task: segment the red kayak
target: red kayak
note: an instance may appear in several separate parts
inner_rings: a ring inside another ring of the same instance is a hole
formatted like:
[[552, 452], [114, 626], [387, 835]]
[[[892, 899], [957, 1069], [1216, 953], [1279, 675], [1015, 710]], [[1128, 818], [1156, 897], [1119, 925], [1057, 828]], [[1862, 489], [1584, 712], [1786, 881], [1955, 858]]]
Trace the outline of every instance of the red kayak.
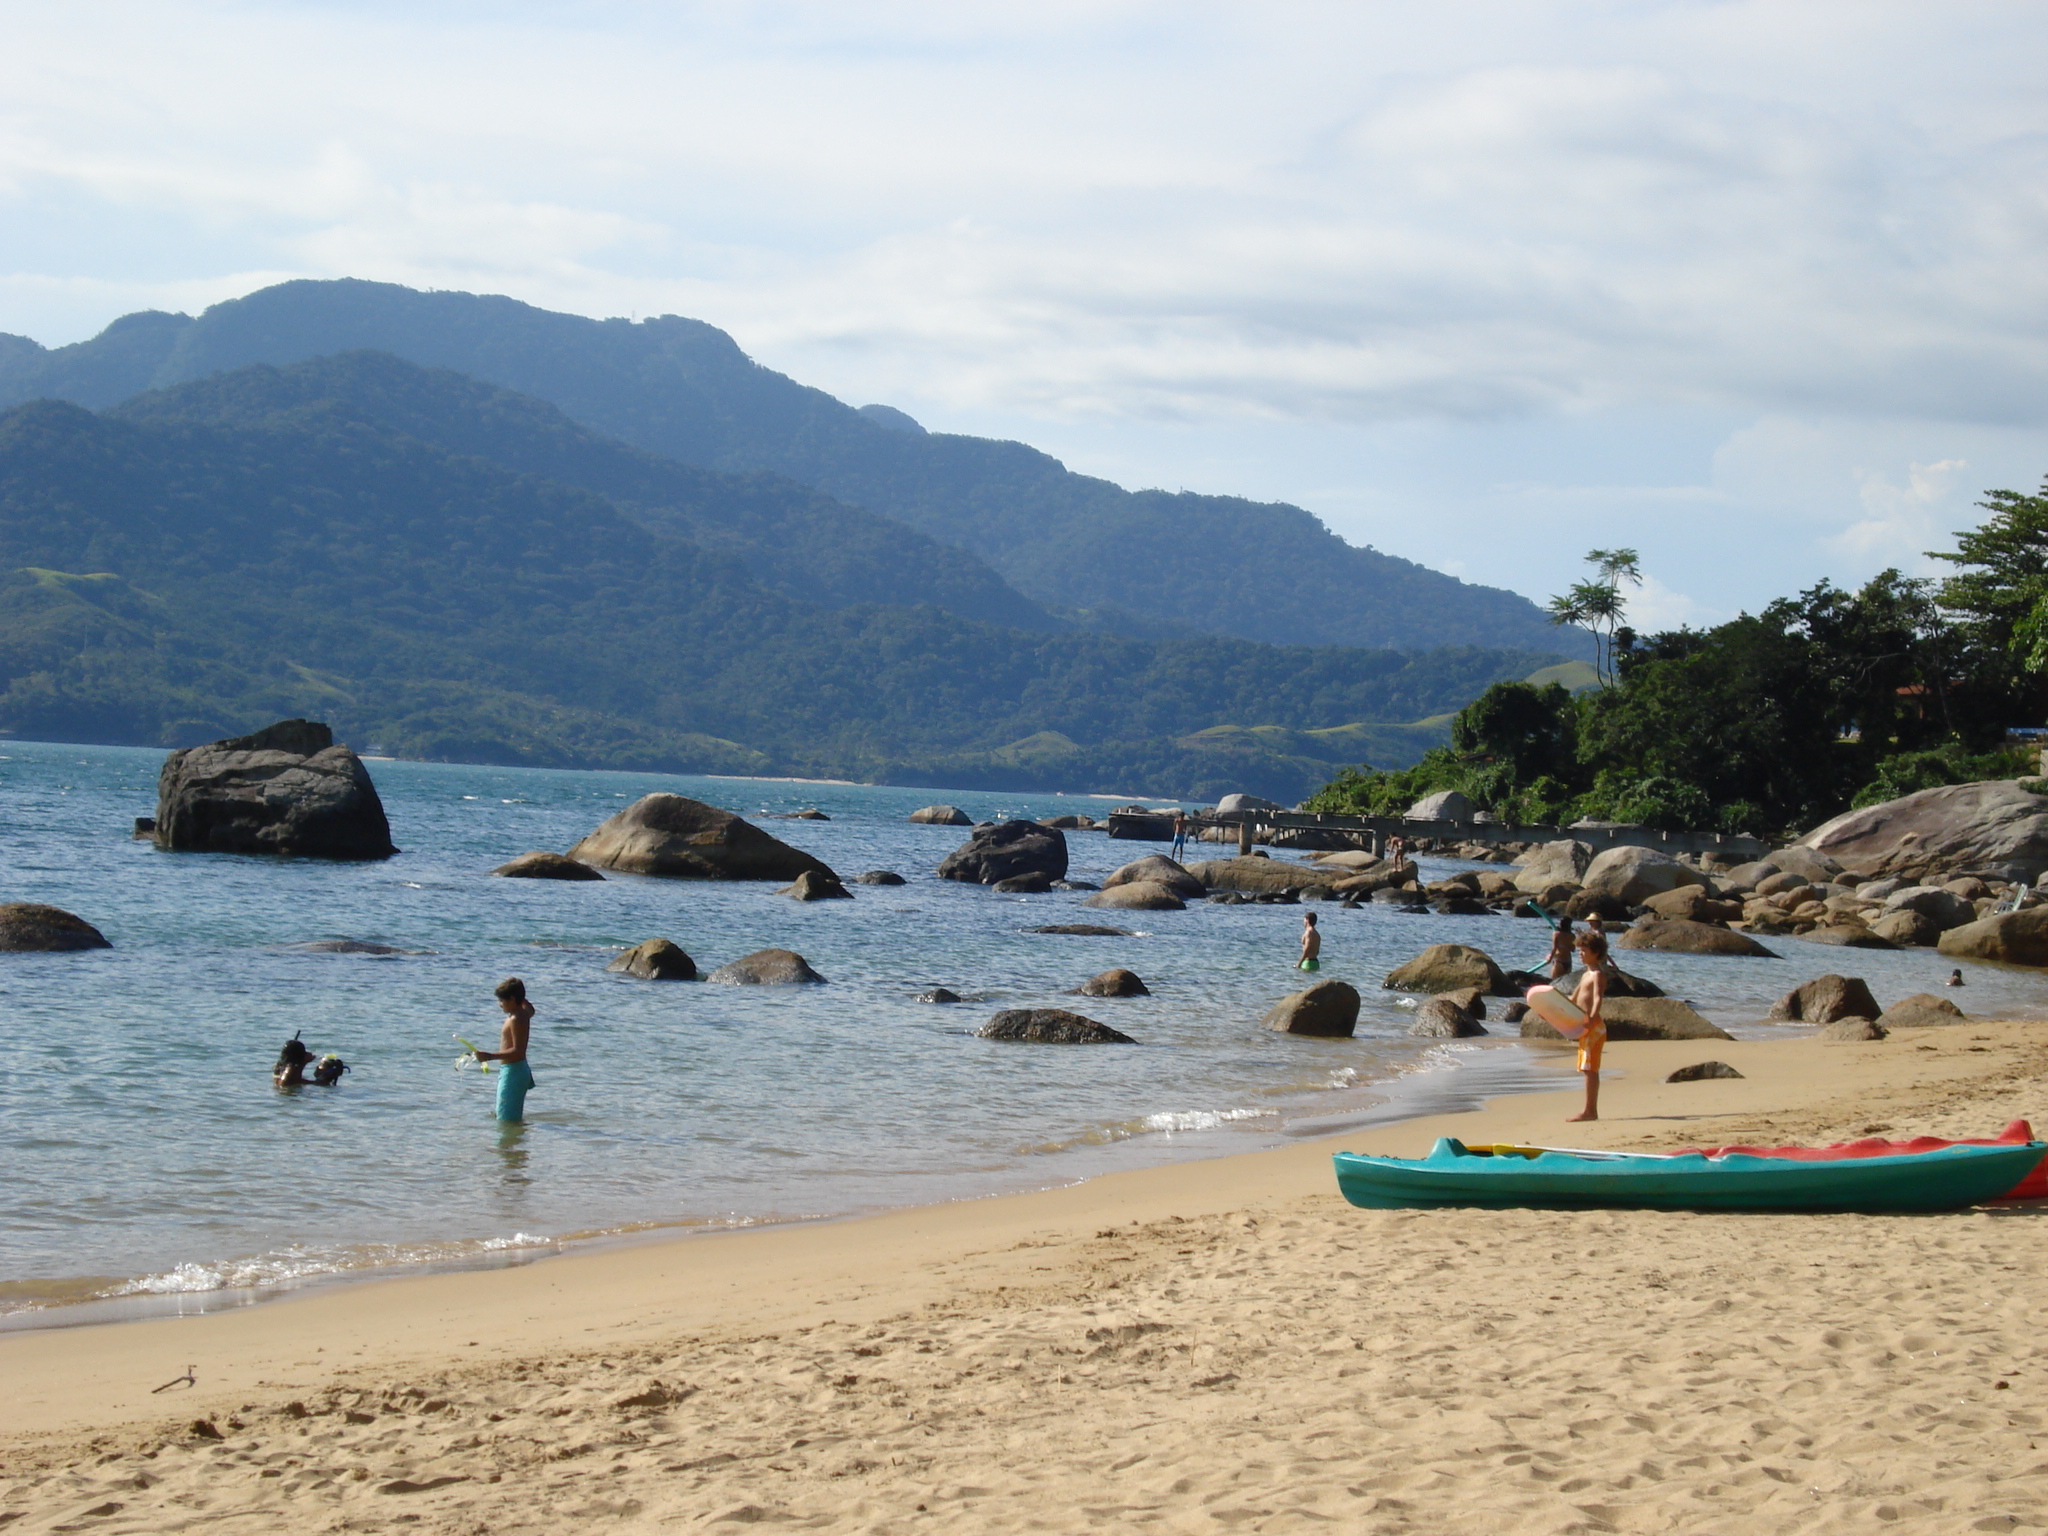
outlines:
[[[2013, 1121], [1998, 1137], [1955, 1141], [1922, 1136], [1908, 1141], [1891, 1141], [1875, 1136], [1818, 1148], [1794, 1146], [1765, 1148], [1745, 1145], [1683, 1149], [1676, 1155], [1701, 1154], [1710, 1158], [1736, 1154], [1785, 1159], [1823, 1161], [1892, 1156], [1920, 1153], [1958, 1145], [1996, 1145], [2027, 1142], [2036, 1139], [2029, 1122], [2023, 1119]], [[2048, 1157], [2042, 1158], [2022, 1181], [2001, 1198], [2014, 1199], [2048, 1198]]]

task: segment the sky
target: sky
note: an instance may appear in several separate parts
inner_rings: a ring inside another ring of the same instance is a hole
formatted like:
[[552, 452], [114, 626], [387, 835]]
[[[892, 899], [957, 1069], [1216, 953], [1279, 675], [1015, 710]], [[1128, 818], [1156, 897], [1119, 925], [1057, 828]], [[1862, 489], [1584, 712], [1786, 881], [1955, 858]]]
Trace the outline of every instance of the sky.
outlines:
[[1300, 503], [1350, 540], [1542, 600], [1580, 575], [1588, 548], [1635, 547], [1647, 578], [1631, 609], [1641, 627], [1711, 623], [1825, 579], [1852, 585], [1891, 565], [1924, 574], [1988, 488], [2036, 490], [2048, 470], [2048, 9], [2031, 0], [1714, 3], [1231, 3], [635, 3], [631, 0], [4, 4], [0, 78], [0, 330], [63, 345], [134, 309], [196, 310], [286, 278], [349, 276], [497, 294], [592, 316], [682, 313], [726, 328], [756, 360], [857, 404], [888, 402], [935, 429], [1021, 439], [1116, 482]]

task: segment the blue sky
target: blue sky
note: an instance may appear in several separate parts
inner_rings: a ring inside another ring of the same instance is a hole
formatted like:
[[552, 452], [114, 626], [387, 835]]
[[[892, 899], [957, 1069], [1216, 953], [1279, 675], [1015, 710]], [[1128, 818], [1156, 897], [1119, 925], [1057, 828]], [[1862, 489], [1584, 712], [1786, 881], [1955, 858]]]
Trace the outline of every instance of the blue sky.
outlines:
[[1943, 543], [1989, 486], [2034, 490], [2048, 469], [2048, 11], [2034, 3], [1307, 4], [452, 4], [81, 4], [11, 8], [0, 72], [0, 328], [58, 345], [139, 307], [192, 310], [285, 277], [346, 275], [498, 293], [592, 315], [680, 312], [726, 327], [757, 359], [852, 401], [894, 403], [933, 427], [1023, 439], [1118, 482], [1298, 501], [1351, 539], [1539, 598], [1564, 586], [1587, 547], [1634, 545], [1651, 579], [1636, 603], [1645, 623], [1709, 622], [1825, 577], [1851, 583]]

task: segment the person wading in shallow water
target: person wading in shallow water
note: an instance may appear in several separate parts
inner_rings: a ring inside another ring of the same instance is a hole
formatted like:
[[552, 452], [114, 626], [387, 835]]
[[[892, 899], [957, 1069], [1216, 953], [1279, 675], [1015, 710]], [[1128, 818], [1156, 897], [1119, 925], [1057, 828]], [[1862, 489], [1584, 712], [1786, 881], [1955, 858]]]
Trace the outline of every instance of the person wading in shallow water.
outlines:
[[1307, 911], [1303, 916], [1303, 928], [1301, 936], [1298, 969], [1309, 972], [1318, 971], [1321, 940], [1316, 913]]
[[1553, 937], [1548, 955], [1549, 975], [1553, 983], [1569, 975], [1573, 967], [1573, 955], [1575, 940], [1572, 919], [1567, 916], [1560, 918]]
[[531, 1024], [535, 1010], [527, 998], [523, 980], [514, 976], [501, 982], [493, 993], [505, 1015], [499, 1051], [475, 1051], [478, 1062], [496, 1061], [504, 1063], [497, 1090], [496, 1115], [500, 1121], [522, 1122], [525, 1097], [536, 1084], [527, 1057]]

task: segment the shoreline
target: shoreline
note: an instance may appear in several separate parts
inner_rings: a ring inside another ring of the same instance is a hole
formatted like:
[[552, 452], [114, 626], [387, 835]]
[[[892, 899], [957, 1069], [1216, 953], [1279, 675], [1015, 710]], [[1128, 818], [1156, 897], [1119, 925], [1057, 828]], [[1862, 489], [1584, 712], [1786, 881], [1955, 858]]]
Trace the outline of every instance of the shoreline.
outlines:
[[[379, 1258], [247, 1285], [143, 1289], [156, 1272], [124, 1282], [134, 1288], [31, 1304], [0, 1313], [0, 1337], [236, 1312], [335, 1289], [374, 1286], [411, 1278], [502, 1270], [637, 1246], [775, 1230], [833, 1225], [909, 1210], [930, 1210], [1067, 1188], [1135, 1169], [1177, 1166], [1283, 1148], [1295, 1142], [1478, 1107], [1494, 1098], [1547, 1091], [1561, 1053], [1510, 1036], [1485, 1043], [1420, 1042], [1417, 1055], [1389, 1077], [1362, 1079], [1342, 1088], [1292, 1096], [1274, 1113], [1280, 1124], [1262, 1132], [1226, 1120], [1193, 1128], [1159, 1128], [1095, 1144], [1071, 1143], [1048, 1153], [1026, 1152], [985, 1188], [939, 1200], [913, 1200], [813, 1215], [654, 1218], [613, 1228], [563, 1234], [445, 1240], [446, 1252], [412, 1260]], [[363, 1253], [444, 1246], [430, 1240], [362, 1244]], [[268, 1253], [207, 1261], [223, 1267], [260, 1263]], [[1081, 1165], [1035, 1176], [1040, 1163]], [[1260, 1142], [1250, 1148], [1229, 1145], [1250, 1133]], [[1317, 1110], [1323, 1098], [1344, 1102]]]
[[[299, 1339], [333, 1339], [351, 1358], [447, 1347], [431, 1338], [453, 1339], [460, 1359], [487, 1362], [533, 1347], [643, 1338], [652, 1332], [792, 1322], [829, 1294], [835, 1318], [901, 1308], [904, 1293], [883, 1278], [906, 1258], [929, 1270], [989, 1252], [985, 1244], [1117, 1216], [1141, 1220], [1215, 1215], [1251, 1201], [1310, 1197], [1338, 1203], [1327, 1157], [1340, 1148], [1420, 1156], [1438, 1135], [1530, 1141], [1544, 1136], [1612, 1150], [1740, 1140], [1763, 1134], [1820, 1135], [1820, 1125], [1846, 1122], [1839, 1101], [1860, 1082], [1879, 1088], [1894, 1063], [1913, 1067], [1921, 1089], [1967, 1080], [1979, 1066], [1965, 1041], [1997, 1040], [1985, 1053], [2031, 1051], [2048, 1066], [2048, 1023], [2021, 1021], [1899, 1033], [1890, 1041], [1850, 1047], [1818, 1040], [1610, 1043], [1601, 1122], [1565, 1128], [1577, 1086], [1486, 1098], [1475, 1108], [1430, 1111], [1280, 1146], [1118, 1170], [1051, 1187], [855, 1216], [581, 1248], [540, 1264], [451, 1271], [302, 1289], [260, 1307], [0, 1334], [0, 1356], [21, 1388], [0, 1407], [0, 1434], [161, 1414], [167, 1405], [143, 1395], [133, 1361], [196, 1354], [241, 1362], [207, 1370], [194, 1400], [211, 1402], [280, 1385], [268, 1377], [282, 1356], [305, 1354]], [[650, 1322], [644, 1304], [650, 1284], [673, 1300], [670, 1284], [684, 1277], [747, 1293], [739, 1315], [694, 1299]], [[1663, 1073], [1709, 1053], [1747, 1071], [1743, 1079], [1667, 1085]], [[801, 1283], [757, 1290], [740, 1277], [786, 1274], [791, 1267], [811, 1271]], [[516, 1350], [484, 1341], [493, 1335], [520, 1339]], [[567, 1312], [532, 1311], [546, 1297]], [[2001, 1123], [1977, 1125], [1969, 1134], [1995, 1134]]]

